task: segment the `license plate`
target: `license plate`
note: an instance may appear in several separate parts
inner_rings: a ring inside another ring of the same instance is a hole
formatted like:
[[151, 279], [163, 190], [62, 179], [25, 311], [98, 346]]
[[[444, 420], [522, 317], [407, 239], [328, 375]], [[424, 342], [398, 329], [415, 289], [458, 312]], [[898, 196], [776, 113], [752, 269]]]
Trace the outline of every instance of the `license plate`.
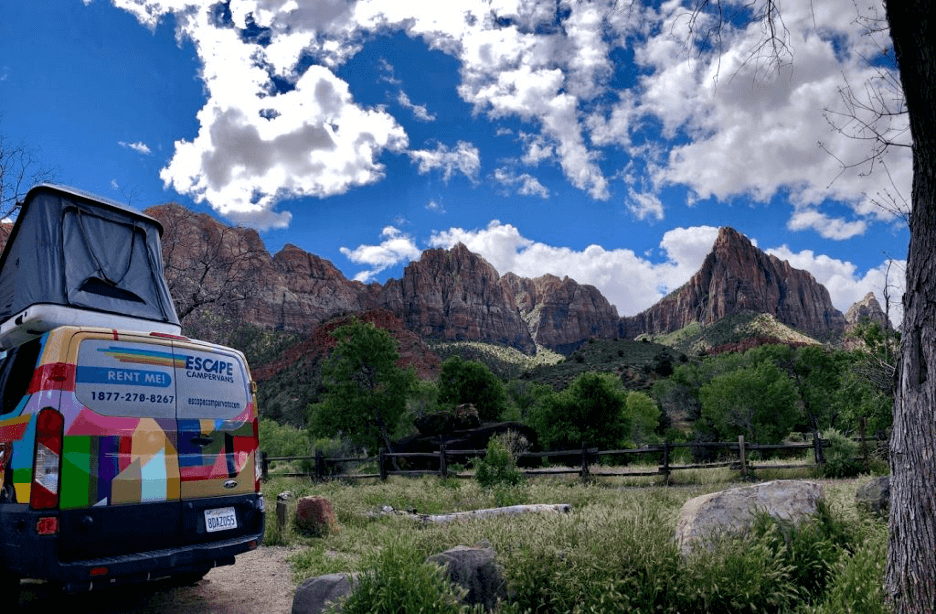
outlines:
[[237, 523], [235, 509], [232, 507], [212, 509], [204, 510], [205, 518], [205, 523], [207, 532], [215, 532], [228, 530], [237, 528]]

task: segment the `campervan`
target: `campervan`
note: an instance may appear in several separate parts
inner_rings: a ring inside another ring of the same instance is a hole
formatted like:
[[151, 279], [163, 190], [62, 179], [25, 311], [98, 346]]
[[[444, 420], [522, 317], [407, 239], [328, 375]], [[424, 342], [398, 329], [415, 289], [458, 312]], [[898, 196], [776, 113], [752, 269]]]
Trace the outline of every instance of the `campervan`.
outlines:
[[183, 336], [163, 274], [159, 221], [131, 209], [69, 188], [45, 185], [34, 188], [25, 197], [0, 260], [0, 594], [8, 604], [23, 578], [43, 579], [72, 592], [121, 583], [171, 577], [193, 583], [215, 566], [233, 564], [237, 555], [257, 547], [263, 538], [264, 509], [258, 460], [258, 423], [254, 384], [242, 352]]

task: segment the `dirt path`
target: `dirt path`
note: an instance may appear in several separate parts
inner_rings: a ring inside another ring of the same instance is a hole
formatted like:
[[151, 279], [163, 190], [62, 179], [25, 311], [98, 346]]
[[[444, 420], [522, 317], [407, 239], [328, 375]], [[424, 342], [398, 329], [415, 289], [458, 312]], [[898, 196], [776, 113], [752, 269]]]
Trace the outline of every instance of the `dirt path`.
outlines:
[[262, 547], [257, 550], [239, 555], [235, 565], [213, 569], [197, 585], [189, 587], [173, 587], [163, 583], [136, 585], [75, 595], [63, 595], [42, 584], [24, 583], [21, 588], [20, 611], [60, 611], [72, 614], [260, 614], [290, 614], [294, 588], [290, 578], [290, 570], [286, 558], [293, 550], [282, 547]]

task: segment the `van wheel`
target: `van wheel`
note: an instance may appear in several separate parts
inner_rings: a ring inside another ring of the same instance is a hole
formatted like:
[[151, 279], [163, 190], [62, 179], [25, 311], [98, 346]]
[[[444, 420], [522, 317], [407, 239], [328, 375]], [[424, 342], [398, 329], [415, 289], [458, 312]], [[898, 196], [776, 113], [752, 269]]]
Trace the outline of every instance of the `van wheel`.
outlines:
[[185, 586], [193, 586], [203, 579], [210, 569], [201, 570], [181, 573], [173, 575], [170, 581], [173, 585], [182, 587]]

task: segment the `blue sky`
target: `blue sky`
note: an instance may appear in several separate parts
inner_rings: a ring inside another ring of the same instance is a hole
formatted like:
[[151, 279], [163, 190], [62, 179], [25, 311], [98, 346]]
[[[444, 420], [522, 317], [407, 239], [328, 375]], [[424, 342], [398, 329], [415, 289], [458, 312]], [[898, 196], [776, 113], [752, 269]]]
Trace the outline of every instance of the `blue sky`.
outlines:
[[[700, 266], [720, 226], [733, 226], [767, 251], [813, 273], [841, 311], [870, 291], [900, 297], [908, 233], [900, 218], [874, 204], [892, 196], [909, 200], [911, 177], [909, 147], [892, 147], [865, 165], [872, 148], [861, 129], [870, 116], [851, 121], [839, 90], [848, 83], [891, 106], [900, 102], [883, 50], [890, 44], [886, 33], [868, 35], [851, 0], [792, 0], [781, 3], [787, 50], [779, 66], [757, 50], [761, 28], [739, 20], [723, 29], [721, 48], [691, 37], [687, 6], [679, 2], [452, 0], [429, 2], [386, 0], [235, 0], [215, 3], [187, 0], [32, 0], [0, 3], [0, 130], [4, 144], [27, 144], [61, 182], [144, 208], [170, 200], [259, 231], [271, 253], [289, 242], [333, 262], [347, 277], [379, 282], [402, 275], [403, 267], [424, 249], [463, 242], [498, 269], [532, 278], [550, 272], [597, 286], [623, 315], [634, 315], [686, 281]], [[872, 126], [893, 141], [907, 145], [904, 117]], [[703, 14], [695, 31], [710, 25]]]

